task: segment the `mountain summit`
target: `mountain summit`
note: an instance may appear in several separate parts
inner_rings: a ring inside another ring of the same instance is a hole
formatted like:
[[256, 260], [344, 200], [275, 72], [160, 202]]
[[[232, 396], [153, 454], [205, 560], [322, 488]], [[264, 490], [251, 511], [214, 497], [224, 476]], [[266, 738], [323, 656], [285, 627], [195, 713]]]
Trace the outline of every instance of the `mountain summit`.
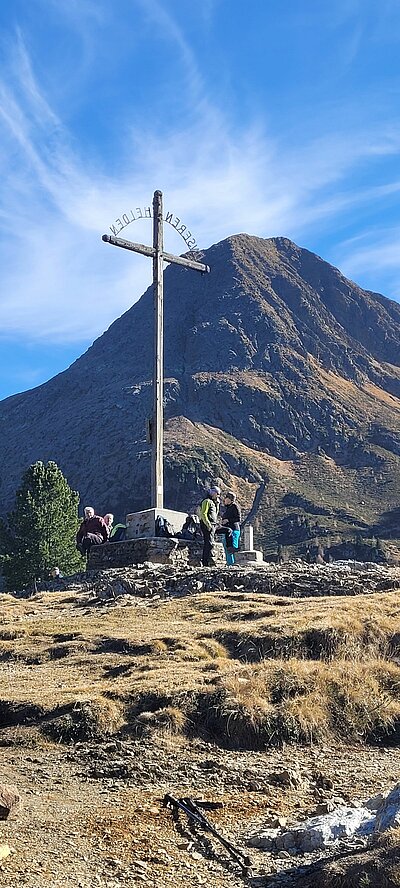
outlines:
[[[294, 515], [325, 516], [331, 531], [340, 527], [384, 527], [400, 501], [400, 304], [360, 288], [323, 260], [285, 238], [262, 239], [239, 233], [211, 247], [201, 257], [211, 268], [211, 274], [203, 277], [175, 265], [165, 269], [165, 334], [166, 506], [187, 509], [199, 499], [202, 483], [217, 477], [236, 490], [265, 535], [270, 527], [282, 540]], [[149, 503], [150, 449], [145, 436], [146, 419], [152, 412], [152, 288], [121, 317], [70, 368], [36, 389], [7, 399], [0, 404], [2, 458], [0, 493], [5, 508], [9, 507], [23, 471], [32, 461], [54, 459], [84, 500], [94, 504], [99, 511], [112, 511], [119, 516]]]

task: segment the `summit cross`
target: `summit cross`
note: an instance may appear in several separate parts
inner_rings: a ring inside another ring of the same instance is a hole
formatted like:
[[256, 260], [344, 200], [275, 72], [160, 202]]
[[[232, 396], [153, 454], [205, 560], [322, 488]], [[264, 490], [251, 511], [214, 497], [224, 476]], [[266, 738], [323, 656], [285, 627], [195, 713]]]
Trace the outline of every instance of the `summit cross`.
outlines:
[[162, 191], [156, 190], [153, 197], [153, 247], [136, 243], [111, 235], [102, 235], [102, 241], [144, 255], [153, 259], [153, 294], [154, 316], [154, 354], [153, 377], [153, 418], [151, 426], [152, 460], [151, 485], [151, 507], [155, 509], [164, 509], [163, 450], [163, 413], [164, 379], [163, 292], [163, 268], [164, 262], [180, 265], [204, 273], [210, 272], [210, 266], [181, 256], [177, 256], [164, 252], [163, 245], [163, 200]]

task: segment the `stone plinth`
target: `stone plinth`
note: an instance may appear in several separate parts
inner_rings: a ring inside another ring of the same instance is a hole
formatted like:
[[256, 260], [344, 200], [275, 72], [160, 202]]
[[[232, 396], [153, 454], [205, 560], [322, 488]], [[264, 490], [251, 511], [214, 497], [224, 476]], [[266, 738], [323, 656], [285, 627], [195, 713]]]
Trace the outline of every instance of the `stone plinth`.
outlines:
[[244, 549], [249, 551], [253, 551], [254, 544], [253, 537], [253, 526], [249, 524], [244, 525], [242, 532], [242, 537]]
[[[114, 543], [105, 543], [91, 548], [87, 566], [87, 570], [99, 570], [117, 567], [123, 567], [150, 562], [156, 564], [168, 564], [176, 566], [201, 566], [202, 541], [190, 541], [158, 537], [156, 538], [137, 538]], [[216, 543], [214, 547], [214, 566], [221, 567], [225, 565], [225, 557], [222, 544]]]
[[174, 510], [164, 509], [149, 509], [133, 513], [129, 513], [126, 517], [126, 521], [127, 529], [126, 533], [127, 539], [146, 538], [153, 538], [156, 536], [155, 529], [156, 520], [159, 516], [165, 518], [173, 527], [176, 533], [180, 532], [187, 517], [187, 513], [183, 513]]
[[239, 550], [235, 555], [235, 563], [241, 565], [251, 564], [260, 563], [258, 564], [264, 563], [263, 554], [262, 550]]

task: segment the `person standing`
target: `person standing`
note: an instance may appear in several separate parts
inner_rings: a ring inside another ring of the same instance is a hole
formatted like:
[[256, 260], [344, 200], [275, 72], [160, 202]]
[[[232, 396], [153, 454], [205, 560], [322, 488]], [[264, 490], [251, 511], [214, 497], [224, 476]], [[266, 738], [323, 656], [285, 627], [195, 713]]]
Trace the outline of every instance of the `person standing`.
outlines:
[[236, 496], [233, 492], [229, 491], [224, 494], [224, 510], [220, 527], [216, 532], [224, 534], [227, 565], [233, 565], [235, 562], [235, 554], [239, 548], [241, 523], [241, 515], [240, 510], [236, 502]]
[[96, 515], [92, 507], [84, 507], [84, 518], [80, 526], [76, 536], [76, 546], [83, 556], [87, 556], [92, 545], [101, 544], [108, 541], [108, 530], [103, 517]]
[[211, 566], [211, 562], [213, 547], [215, 540], [215, 533], [218, 522], [218, 518], [220, 497], [220, 487], [213, 487], [208, 490], [206, 497], [202, 500], [199, 511], [200, 525], [203, 537], [203, 543], [202, 562], [203, 566]]

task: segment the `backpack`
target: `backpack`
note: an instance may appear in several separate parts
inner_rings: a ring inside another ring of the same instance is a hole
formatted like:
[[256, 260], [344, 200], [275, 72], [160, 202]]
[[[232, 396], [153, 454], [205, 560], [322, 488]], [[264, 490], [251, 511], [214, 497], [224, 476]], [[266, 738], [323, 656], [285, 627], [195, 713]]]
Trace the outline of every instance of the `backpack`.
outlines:
[[173, 526], [162, 516], [157, 516], [155, 523], [155, 533], [156, 537], [170, 538], [175, 536], [175, 530]]
[[115, 532], [112, 534], [109, 541], [112, 542], [124, 541], [126, 538], [126, 525], [117, 525]]

